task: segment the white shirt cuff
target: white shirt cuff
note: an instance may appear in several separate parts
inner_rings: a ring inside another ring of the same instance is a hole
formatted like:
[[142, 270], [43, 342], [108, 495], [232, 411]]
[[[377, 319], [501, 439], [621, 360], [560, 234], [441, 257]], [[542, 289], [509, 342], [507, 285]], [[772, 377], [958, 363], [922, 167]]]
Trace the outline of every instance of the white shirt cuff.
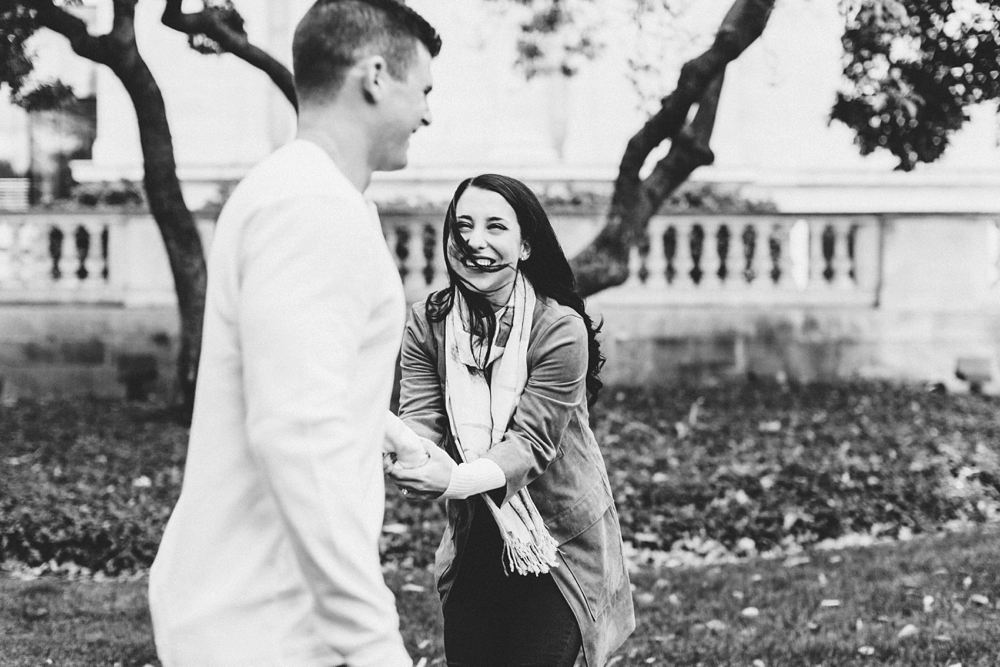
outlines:
[[461, 463], [453, 470], [449, 485], [441, 498], [446, 499], [462, 499], [507, 485], [503, 471], [497, 463], [487, 458], [481, 458], [471, 463]]

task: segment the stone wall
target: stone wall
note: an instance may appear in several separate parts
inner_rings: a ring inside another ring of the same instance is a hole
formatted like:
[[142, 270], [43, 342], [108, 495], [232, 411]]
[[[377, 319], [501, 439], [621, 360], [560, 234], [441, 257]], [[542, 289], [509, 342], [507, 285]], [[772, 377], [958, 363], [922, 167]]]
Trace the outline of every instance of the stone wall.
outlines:
[[[634, 254], [629, 282], [590, 298], [587, 309], [604, 320], [605, 380], [610, 385], [648, 385], [756, 374], [807, 381], [855, 375], [938, 382], [961, 388], [954, 374], [959, 363], [990, 375], [985, 390], [1000, 390], [1000, 288], [997, 283], [1000, 235], [994, 216], [959, 215], [817, 216], [661, 216], [652, 221], [648, 252]], [[21, 395], [84, 393], [119, 396], [169, 392], [172, 386], [178, 324], [170, 273], [154, 223], [145, 215], [101, 214], [0, 214], [0, 371], [5, 401]], [[383, 223], [389, 245], [397, 257], [410, 301], [443, 284], [438, 215], [384, 214]], [[556, 214], [553, 222], [569, 255], [580, 249], [599, 228], [599, 216]], [[756, 239], [769, 238], [768, 253], [750, 252], [747, 228]], [[714, 242], [723, 226], [731, 231], [729, 251]], [[58, 263], [53, 258], [53, 233], [57, 228], [62, 236]], [[212, 221], [201, 225], [206, 245], [211, 242]], [[77, 237], [80, 228], [89, 230], [85, 253]]]

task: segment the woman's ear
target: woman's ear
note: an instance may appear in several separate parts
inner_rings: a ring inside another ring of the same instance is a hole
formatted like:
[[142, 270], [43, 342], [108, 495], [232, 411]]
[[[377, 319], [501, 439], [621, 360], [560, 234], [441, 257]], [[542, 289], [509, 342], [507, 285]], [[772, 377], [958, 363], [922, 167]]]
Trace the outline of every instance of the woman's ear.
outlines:
[[520, 260], [523, 261], [527, 260], [530, 256], [531, 252], [530, 244], [526, 241], [522, 241], [522, 248], [520, 256]]

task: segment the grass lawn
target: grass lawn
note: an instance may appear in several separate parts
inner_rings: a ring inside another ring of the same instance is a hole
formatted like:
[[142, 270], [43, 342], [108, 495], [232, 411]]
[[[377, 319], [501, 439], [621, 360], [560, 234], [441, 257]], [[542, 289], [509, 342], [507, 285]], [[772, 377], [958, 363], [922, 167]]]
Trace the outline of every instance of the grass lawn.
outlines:
[[[1000, 533], [993, 529], [967, 533], [919, 537], [911, 541], [837, 551], [806, 552], [810, 562], [755, 559], [723, 566], [668, 569], [642, 565], [634, 574], [638, 630], [612, 661], [620, 667], [632, 665], [783, 667], [871, 665], [984, 667], [1000, 664], [1000, 558]], [[146, 606], [144, 581], [104, 583], [72, 582], [48, 577], [28, 582], [5, 577], [0, 578], [0, 663], [5, 667], [76, 667], [157, 665]], [[427, 658], [427, 665], [443, 665], [439, 610], [429, 571], [399, 568], [387, 572], [387, 578], [397, 597], [407, 646], [414, 659]], [[911, 624], [916, 634], [899, 636]]]
[[[734, 565], [678, 568], [643, 565], [634, 574], [639, 629], [617, 656], [617, 665], [729, 665], [745, 667], [873, 665], [1000, 666], [1000, 584], [1000, 397], [929, 393], [923, 387], [864, 381], [799, 386], [757, 382], [643, 391], [607, 391], [591, 418], [607, 464], [626, 539], [639, 558], [654, 553], [657, 563], [727, 560], [749, 555]], [[0, 408], [0, 567], [82, 573], [80, 581], [46, 575], [34, 581], [21, 581], [0, 570], [0, 667], [158, 665], [151, 639], [143, 579], [127, 581], [149, 568], [182, 482], [188, 433], [158, 405], [82, 399], [24, 401]], [[381, 552], [390, 585], [397, 594], [408, 648], [415, 658], [443, 665], [439, 606], [427, 568], [444, 525], [439, 504], [409, 502], [389, 487]], [[914, 540], [836, 552], [812, 549], [832, 540], [874, 535]], [[114, 583], [93, 583], [91, 575], [116, 577]], [[959, 525], [968, 532], [942, 532], [942, 527]]]

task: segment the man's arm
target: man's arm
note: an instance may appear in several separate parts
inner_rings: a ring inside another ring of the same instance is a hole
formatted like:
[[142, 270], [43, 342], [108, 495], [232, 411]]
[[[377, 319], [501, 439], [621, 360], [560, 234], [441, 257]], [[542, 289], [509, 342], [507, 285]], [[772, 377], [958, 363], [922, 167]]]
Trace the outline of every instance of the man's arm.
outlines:
[[348, 413], [354, 382], [360, 375], [354, 367], [371, 307], [371, 265], [370, 236], [358, 227], [369, 224], [367, 213], [351, 202], [318, 197], [310, 200], [290, 202], [265, 210], [249, 223], [243, 245], [238, 326], [243, 359], [248, 431], [251, 447], [281, 514], [300, 567], [313, 592], [316, 610], [323, 620], [319, 629], [331, 646], [351, 667], [412, 665], [402, 645], [393, 597], [384, 582], [377, 552], [384, 506], [381, 484], [371, 484], [373, 464], [376, 479], [381, 480], [379, 443], [369, 442], [373, 429]]

